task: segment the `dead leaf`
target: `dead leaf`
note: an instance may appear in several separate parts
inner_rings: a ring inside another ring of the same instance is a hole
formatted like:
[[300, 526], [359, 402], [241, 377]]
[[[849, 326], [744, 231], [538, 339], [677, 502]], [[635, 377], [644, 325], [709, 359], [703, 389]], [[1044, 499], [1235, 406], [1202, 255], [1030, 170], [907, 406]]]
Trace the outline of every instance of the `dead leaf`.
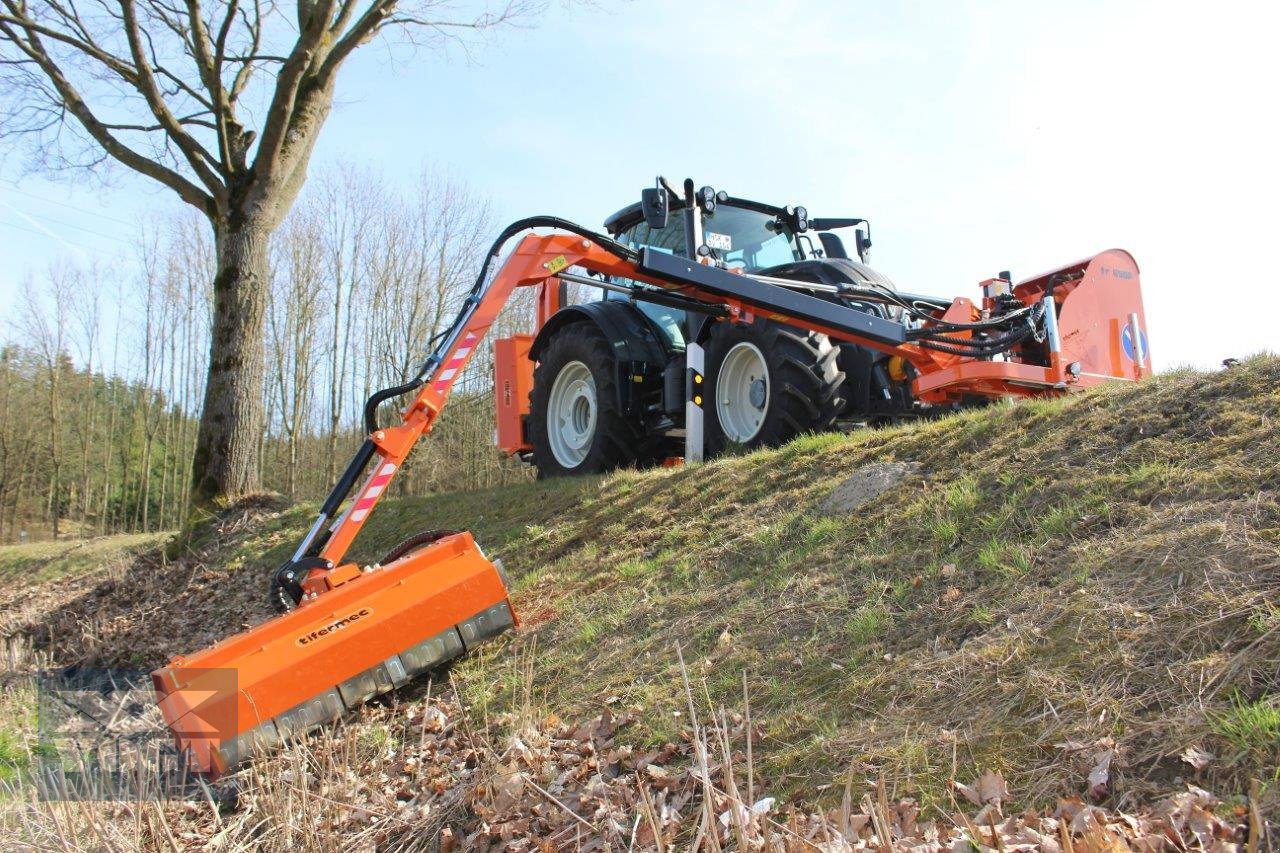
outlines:
[[1205, 769], [1208, 765], [1214, 756], [1210, 753], [1195, 746], [1188, 746], [1181, 755], [1180, 759], [1191, 766], [1197, 773]]
[[1010, 792], [1006, 782], [1001, 774], [991, 771], [987, 771], [974, 783], [981, 803], [990, 803], [999, 808], [1002, 802], [1009, 798]]
[[1109, 791], [1111, 765], [1115, 755], [1115, 749], [1109, 749], [1099, 753], [1094, 756], [1095, 763], [1088, 776], [1088, 796], [1095, 800], [1101, 799], [1107, 795]]
[[495, 794], [494, 808], [500, 814], [510, 811], [520, 800], [525, 789], [528, 778], [524, 772], [517, 772], [511, 774], [498, 788]]
[[953, 779], [951, 782], [952, 787], [962, 795], [966, 799], [976, 805], [982, 805], [981, 799], [975, 788], [968, 786]]

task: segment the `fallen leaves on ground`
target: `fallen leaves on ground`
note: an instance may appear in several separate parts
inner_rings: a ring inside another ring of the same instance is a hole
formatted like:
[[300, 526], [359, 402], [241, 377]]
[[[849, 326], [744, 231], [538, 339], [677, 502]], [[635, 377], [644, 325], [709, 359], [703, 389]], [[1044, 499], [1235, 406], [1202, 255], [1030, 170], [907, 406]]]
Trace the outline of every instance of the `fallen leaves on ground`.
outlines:
[[[408, 712], [416, 732], [346, 774], [345, 784], [315, 773], [291, 782], [331, 801], [330, 829], [351, 840], [351, 848], [401, 849], [425, 837], [439, 839], [440, 849], [485, 851], [722, 850], [847, 852], [893, 849], [925, 853], [993, 848], [1005, 851], [1082, 851], [1243, 850], [1249, 829], [1239, 814], [1219, 818], [1215, 797], [1193, 786], [1139, 812], [1108, 810], [1093, 804], [1115, 758], [1114, 748], [1086, 751], [1095, 765], [1080, 796], [1061, 799], [1053, 810], [1007, 810], [1015, 795], [1001, 773], [987, 770], [969, 783], [952, 780], [959, 801], [972, 807], [947, 814], [931, 809], [927, 815], [913, 798], [888, 798], [883, 786], [870, 782], [861, 796], [851, 784], [840, 807], [827, 810], [779, 805], [756, 777], [747, 791], [745, 763], [740, 759], [748, 733], [744, 719], [727, 714], [685, 733], [679, 742], [642, 750], [624, 741], [632, 713], [606, 709], [588, 722], [502, 718], [485, 730], [471, 730], [457, 702], [449, 695], [429, 697]], [[253, 783], [241, 793], [241, 808], [253, 811]]]

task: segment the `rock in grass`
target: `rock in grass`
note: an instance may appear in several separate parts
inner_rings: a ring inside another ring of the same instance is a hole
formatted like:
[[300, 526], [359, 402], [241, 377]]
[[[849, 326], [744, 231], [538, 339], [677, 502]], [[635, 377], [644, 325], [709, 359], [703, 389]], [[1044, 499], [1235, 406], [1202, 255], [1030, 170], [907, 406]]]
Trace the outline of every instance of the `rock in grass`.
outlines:
[[914, 462], [879, 462], [863, 466], [832, 490], [819, 507], [820, 514], [830, 516], [843, 517], [866, 504], [876, 497], [901, 483], [907, 477], [919, 472], [921, 466]]

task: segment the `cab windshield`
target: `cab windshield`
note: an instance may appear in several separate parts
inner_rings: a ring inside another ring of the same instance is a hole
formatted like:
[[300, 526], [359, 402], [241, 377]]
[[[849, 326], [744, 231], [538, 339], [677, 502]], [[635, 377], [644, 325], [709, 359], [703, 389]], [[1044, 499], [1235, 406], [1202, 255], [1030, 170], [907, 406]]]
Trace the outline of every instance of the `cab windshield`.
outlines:
[[[720, 203], [713, 214], [703, 217], [703, 238], [717, 260], [722, 261], [727, 268], [750, 272], [802, 259], [792, 234], [774, 215]], [[632, 248], [649, 247], [665, 253], [686, 256], [684, 215], [677, 210], [669, 219], [667, 226], [661, 229], [653, 229], [643, 220], [620, 235], [619, 239]], [[636, 306], [653, 321], [676, 351], [684, 351], [684, 311], [641, 301]], [[606, 292], [605, 299], [623, 299], [628, 298]]]
[[[790, 230], [771, 214], [722, 204], [711, 214], [703, 218], [703, 238], [715, 257], [731, 269], [741, 269], [749, 272], [802, 259]], [[664, 229], [652, 229], [643, 221], [627, 231], [621, 239], [633, 248], [647, 246], [668, 253], [686, 255], [683, 214], [675, 213]]]

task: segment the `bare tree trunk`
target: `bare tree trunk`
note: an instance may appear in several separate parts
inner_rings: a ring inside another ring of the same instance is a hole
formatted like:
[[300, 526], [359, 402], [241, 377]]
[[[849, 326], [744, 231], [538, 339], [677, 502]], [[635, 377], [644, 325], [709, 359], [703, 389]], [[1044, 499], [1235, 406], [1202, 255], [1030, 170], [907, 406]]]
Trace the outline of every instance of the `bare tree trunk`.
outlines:
[[[120, 383], [119, 378], [110, 380], [110, 389], [106, 450], [103, 457], [107, 474], [101, 498], [100, 520], [99, 533], [116, 532], [116, 525], [112, 523], [110, 516], [112, 509], [113, 479], [110, 474], [113, 461], [111, 449], [116, 447], [117, 427], [120, 411], [119, 396], [118, 392]], [[124, 488], [125, 478], [122, 472], [121, 479], [121, 490]]]
[[[183, 257], [187, 262], [184, 272], [186, 315], [185, 333], [186, 339], [187, 369], [184, 396], [184, 410], [189, 413], [195, 413], [203, 395], [202, 376], [208, 372], [200, 357], [206, 337], [210, 313], [210, 282], [213, 277], [205, 272], [212, 266], [206, 232], [201, 221], [191, 219], [181, 226], [179, 245], [183, 250]], [[182, 479], [183, 489], [179, 526], [186, 526], [192, 502], [192, 478], [189, 471]], [[189, 421], [184, 424], [183, 445], [184, 459], [192, 456], [196, 436]]]
[[57, 539], [60, 532], [59, 523], [60, 507], [57, 499], [61, 488], [61, 470], [62, 466], [61, 435], [63, 428], [61, 413], [61, 364], [55, 359], [49, 366], [49, 415], [50, 419], [49, 438], [51, 474], [49, 512], [53, 539]]
[[193, 462], [193, 499], [201, 504], [223, 495], [243, 494], [259, 489], [259, 438], [263, 428], [264, 323], [269, 287], [268, 241], [274, 224], [267, 217], [236, 217], [217, 237], [218, 270], [214, 282], [214, 308], [208, 372], [203, 411]]

